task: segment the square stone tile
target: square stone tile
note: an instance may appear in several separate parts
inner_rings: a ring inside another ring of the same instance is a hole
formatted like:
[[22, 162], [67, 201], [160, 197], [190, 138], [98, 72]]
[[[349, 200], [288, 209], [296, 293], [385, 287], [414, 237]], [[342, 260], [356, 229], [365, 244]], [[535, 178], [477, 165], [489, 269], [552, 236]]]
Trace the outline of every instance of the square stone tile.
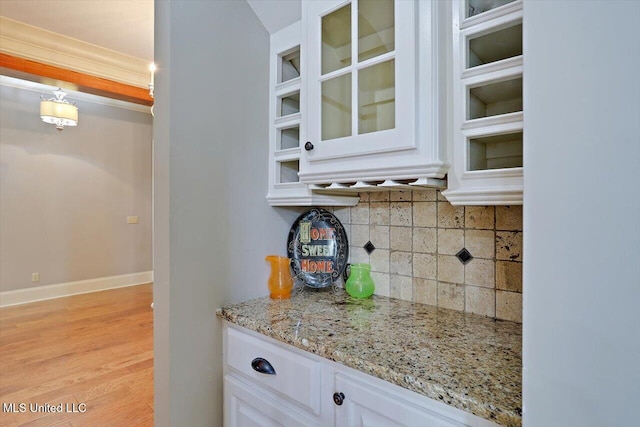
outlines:
[[375, 287], [374, 294], [379, 295], [390, 297], [390, 279], [388, 273], [371, 272], [371, 277], [374, 282]]
[[496, 231], [496, 260], [518, 261], [522, 261], [522, 240], [523, 232]]
[[[464, 234], [464, 230], [460, 229], [438, 229], [438, 243], [437, 245], [439, 254], [452, 255], [456, 254], [465, 247]], [[471, 252], [473, 256], [473, 252], [471, 251]]]
[[350, 207], [335, 207], [333, 211], [334, 214], [341, 223], [345, 226], [349, 224], [350, 224]]
[[349, 241], [350, 243], [351, 229], [351, 224], [343, 224], [343, 227], [346, 235], [347, 235]]
[[392, 250], [407, 251], [412, 251], [412, 227], [408, 227], [390, 226], [390, 247]]
[[377, 249], [388, 249], [390, 241], [390, 233], [389, 226], [370, 225], [369, 229], [370, 231], [369, 236], [371, 241]]
[[464, 206], [454, 206], [447, 202], [437, 202], [438, 216], [438, 228], [464, 228]]
[[389, 273], [390, 269], [390, 254], [388, 249], [376, 249], [370, 254], [370, 258], [371, 270], [378, 272]]
[[369, 193], [370, 195], [370, 202], [386, 202], [390, 201], [390, 192], [388, 191], [376, 191]]
[[415, 189], [417, 190], [413, 190], [413, 201], [436, 201], [437, 199], [437, 194], [436, 190], [432, 189], [419, 189], [421, 190]]
[[369, 224], [369, 204], [360, 202], [358, 205], [351, 207], [350, 213], [351, 223], [354, 224]]
[[401, 300], [411, 301], [413, 296], [412, 278], [407, 276], [390, 275], [390, 296], [394, 298], [403, 299]]
[[448, 202], [447, 198], [442, 195], [441, 191], [437, 191], [437, 200], [440, 201], [444, 201]]
[[351, 246], [363, 247], [370, 239], [370, 235], [369, 233], [370, 229], [368, 225], [353, 224], [351, 227], [351, 234], [348, 239]]
[[408, 276], [412, 276], [412, 253], [408, 252], [392, 251], [390, 257], [390, 273], [395, 274]]
[[495, 256], [495, 232], [492, 230], [471, 230], [467, 229], [465, 232], [465, 240], [464, 245], [475, 258], [480, 258], [493, 259]]
[[349, 246], [349, 263], [370, 263], [370, 258], [368, 253], [361, 247]]
[[437, 249], [437, 229], [433, 228], [429, 228], [413, 227], [413, 251], [423, 253], [436, 253]]
[[419, 303], [437, 306], [437, 281], [419, 278], [413, 278], [413, 301]]
[[390, 224], [397, 226], [412, 226], [412, 204], [409, 202], [390, 202]]
[[412, 201], [412, 194], [411, 190], [398, 190], [394, 191], [390, 191], [390, 200], [393, 201], [408, 201], [408, 202]]
[[455, 256], [443, 255], [438, 255], [437, 260], [437, 277], [438, 281], [463, 284], [464, 282], [464, 265]]
[[496, 261], [496, 289], [518, 292], [522, 292], [522, 263], [518, 262], [502, 261]]
[[438, 306], [444, 308], [460, 311], [464, 311], [465, 305], [465, 287], [462, 285], [442, 282], [438, 282]]
[[413, 277], [416, 278], [432, 279], [436, 279], [437, 271], [437, 260], [436, 255], [432, 254], [414, 253], [413, 256]]
[[496, 291], [496, 318], [506, 320], [522, 323], [522, 294], [520, 293], [501, 291]]
[[437, 227], [437, 202], [413, 202], [413, 225], [421, 227]]
[[389, 202], [370, 202], [370, 220], [371, 224], [378, 225], [389, 225], [390, 221], [390, 215]]
[[512, 206], [496, 206], [496, 230], [501, 230], [522, 231], [523, 227], [522, 218], [522, 205], [516, 205]]
[[487, 229], [492, 230], [494, 229], [495, 213], [495, 206], [465, 206], [465, 228], [470, 229]]
[[465, 312], [477, 314], [490, 317], [495, 317], [495, 291], [492, 289], [475, 287], [473, 286], [467, 286], [465, 289]]
[[465, 284], [475, 286], [490, 288], [495, 288], [495, 264], [493, 260], [485, 259], [479, 259], [475, 258], [465, 265]]
[[361, 192], [363, 193], [358, 193], [360, 200], [358, 201], [363, 202], [368, 202], [370, 199], [370, 193], [366, 192]]

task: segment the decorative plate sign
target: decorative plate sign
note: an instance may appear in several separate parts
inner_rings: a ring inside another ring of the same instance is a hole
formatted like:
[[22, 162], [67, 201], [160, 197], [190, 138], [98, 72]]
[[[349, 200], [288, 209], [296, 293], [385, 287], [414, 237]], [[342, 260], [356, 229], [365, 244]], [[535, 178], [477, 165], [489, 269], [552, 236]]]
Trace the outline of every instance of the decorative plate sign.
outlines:
[[315, 208], [298, 217], [291, 228], [288, 239], [287, 250], [295, 276], [303, 281], [305, 285], [315, 288], [322, 288], [330, 286], [340, 278], [346, 266], [348, 257], [348, 243], [346, 234], [343, 226], [340, 222], [331, 212], [319, 208]]

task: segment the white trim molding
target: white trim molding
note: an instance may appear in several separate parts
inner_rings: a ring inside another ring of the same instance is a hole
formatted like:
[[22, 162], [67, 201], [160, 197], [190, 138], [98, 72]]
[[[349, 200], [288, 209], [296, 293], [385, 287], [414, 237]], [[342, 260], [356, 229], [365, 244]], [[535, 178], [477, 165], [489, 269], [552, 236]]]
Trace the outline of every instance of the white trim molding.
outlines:
[[153, 271], [105, 277], [50, 285], [0, 292], [0, 307], [5, 307], [75, 295], [118, 288], [139, 285], [153, 282]]
[[[111, 98], [77, 91], [65, 88], [68, 95], [68, 99], [75, 101], [82, 101], [102, 105], [149, 114], [151, 114], [151, 107], [143, 105]], [[21, 79], [4, 75], [0, 75], [0, 86], [10, 87], [27, 90], [38, 93], [42, 95], [43, 92], [50, 97], [50, 93], [58, 87]]]
[[148, 61], [120, 53], [40, 28], [0, 16], [0, 52], [10, 55], [66, 69], [75, 71], [138, 87], [148, 88], [150, 78]]
[[512, 187], [486, 188], [469, 188], [443, 191], [441, 194], [446, 198], [448, 202], [455, 206], [462, 205], [523, 205], [523, 190], [522, 186], [514, 186]]

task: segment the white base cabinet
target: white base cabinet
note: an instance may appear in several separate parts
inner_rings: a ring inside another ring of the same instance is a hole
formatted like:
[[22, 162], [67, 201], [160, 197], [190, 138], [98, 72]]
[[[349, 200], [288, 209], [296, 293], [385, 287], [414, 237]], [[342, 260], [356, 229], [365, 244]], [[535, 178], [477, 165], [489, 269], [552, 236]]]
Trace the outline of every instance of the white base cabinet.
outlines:
[[497, 427], [497, 424], [371, 376], [274, 340], [224, 321], [224, 426], [229, 427], [274, 426], [371, 427], [375, 426], [456, 427]]
[[437, 409], [429, 410], [420, 399], [413, 399], [407, 396], [401, 397], [397, 395], [395, 390], [385, 385], [376, 385], [368, 379], [359, 378], [339, 372], [334, 375], [333, 383], [336, 389], [345, 396], [343, 404], [335, 407], [335, 427], [351, 427], [356, 426], [369, 427], [380, 426], [391, 427], [414, 426], [437, 427], [458, 427], [467, 425], [462, 420], [458, 421], [454, 414], [440, 413]]
[[226, 375], [224, 379], [224, 398], [225, 402], [224, 421], [224, 426], [251, 427], [295, 427], [302, 426], [309, 427], [319, 425], [312, 420], [308, 420], [292, 411], [272, 396], [251, 384], [244, 382], [235, 375]]

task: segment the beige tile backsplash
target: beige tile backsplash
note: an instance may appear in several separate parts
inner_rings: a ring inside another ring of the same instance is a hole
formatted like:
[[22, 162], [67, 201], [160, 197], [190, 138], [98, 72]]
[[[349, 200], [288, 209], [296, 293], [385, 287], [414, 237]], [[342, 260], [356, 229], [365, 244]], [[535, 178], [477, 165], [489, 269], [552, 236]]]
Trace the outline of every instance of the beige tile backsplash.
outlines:
[[[416, 190], [412, 191], [387, 191], [362, 194], [358, 206], [330, 208], [346, 227], [350, 245], [350, 262], [367, 262], [371, 264], [377, 294], [518, 322], [522, 321], [522, 206], [452, 206], [437, 190]], [[464, 266], [455, 255], [464, 247], [475, 257]], [[376, 248], [370, 256], [363, 247], [370, 240]]]

